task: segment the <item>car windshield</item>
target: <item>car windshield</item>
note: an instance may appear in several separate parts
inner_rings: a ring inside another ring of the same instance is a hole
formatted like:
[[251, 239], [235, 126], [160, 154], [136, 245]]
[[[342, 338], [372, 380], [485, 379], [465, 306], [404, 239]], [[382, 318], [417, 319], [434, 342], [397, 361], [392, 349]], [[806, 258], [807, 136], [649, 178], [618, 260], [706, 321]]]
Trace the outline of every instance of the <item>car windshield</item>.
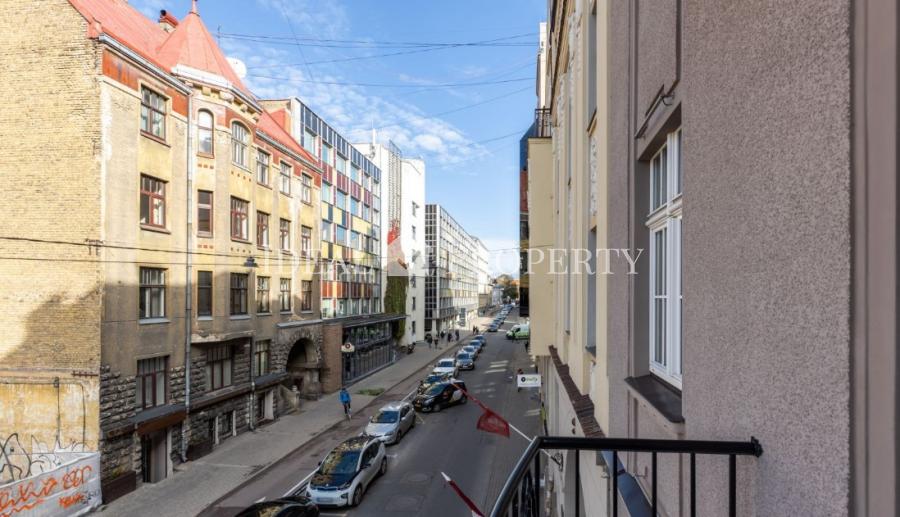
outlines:
[[441, 368], [451, 368], [455, 365], [454, 364], [453, 360], [448, 359], [446, 360], [442, 360], [438, 362], [437, 366]]
[[426, 391], [426, 395], [430, 397], [436, 396], [440, 394], [444, 389], [445, 385], [441, 384], [436, 385], [432, 386]]
[[424, 382], [428, 384], [440, 381], [444, 378], [444, 374], [438, 374], [434, 375], [431, 375], [426, 378]]
[[360, 451], [356, 450], [335, 450], [328, 454], [319, 469], [322, 474], [355, 474], [358, 462]]
[[458, 355], [458, 358], [462, 360], [467, 360], [471, 359], [471, 358], [470, 354], [466, 353], [462, 353]]
[[395, 410], [382, 410], [372, 417], [372, 423], [396, 423], [399, 419], [399, 412]]

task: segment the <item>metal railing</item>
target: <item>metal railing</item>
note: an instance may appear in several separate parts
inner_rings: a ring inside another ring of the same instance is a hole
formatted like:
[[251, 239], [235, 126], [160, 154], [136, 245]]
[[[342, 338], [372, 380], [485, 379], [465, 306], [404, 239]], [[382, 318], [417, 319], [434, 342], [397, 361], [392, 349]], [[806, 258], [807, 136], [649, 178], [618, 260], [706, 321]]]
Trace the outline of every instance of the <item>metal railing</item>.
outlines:
[[552, 129], [551, 110], [548, 108], [535, 109], [535, 115], [534, 132], [532, 137], [537, 138], [550, 138], [552, 134]]
[[[729, 471], [728, 488], [728, 498], [729, 516], [736, 517], [736, 457], [740, 455], [760, 457], [763, 449], [754, 437], [747, 442], [602, 438], [539, 436], [534, 438], [508, 478], [490, 514], [491, 517], [539, 517], [544, 514], [541, 509], [541, 452], [548, 450], [569, 450], [611, 453], [611, 461], [607, 460], [612, 469], [612, 517], [618, 517], [618, 477], [626, 473], [624, 469], [619, 470], [619, 452], [638, 452], [651, 454], [651, 493], [650, 497], [651, 515], [658, 516], [657, 479], [657, 455], [661, 453], [686, 454], [690, 455], [689, 464], [689, 516], [696, 516], [696, 455], [728, 456]], [[575, 454], [575, 516], [581, 515], [581, 489], [580, 454]]]

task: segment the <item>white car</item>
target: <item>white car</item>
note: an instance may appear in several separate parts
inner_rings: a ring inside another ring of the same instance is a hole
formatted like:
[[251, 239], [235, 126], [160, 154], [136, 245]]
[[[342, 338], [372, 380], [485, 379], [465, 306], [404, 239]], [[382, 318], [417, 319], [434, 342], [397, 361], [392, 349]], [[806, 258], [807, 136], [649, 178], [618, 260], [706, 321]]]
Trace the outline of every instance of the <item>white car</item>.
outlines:
[[432, 371], [433, 373], [437, 374], [450, 373], [453, 377], [457, 377], [459, 373], [459, 367], [454, 357], [450, 357], [439, 360], [436, 364]]
[[331, 506], [358, 506], [367, 488], [376, 478], [386, 473], [387, 465], [384, 443], [378, 438], [363, 435], [347, 439], [331, 451], [319, 465], [309, 482], [307, 488], [307, 495], [316, 505]]

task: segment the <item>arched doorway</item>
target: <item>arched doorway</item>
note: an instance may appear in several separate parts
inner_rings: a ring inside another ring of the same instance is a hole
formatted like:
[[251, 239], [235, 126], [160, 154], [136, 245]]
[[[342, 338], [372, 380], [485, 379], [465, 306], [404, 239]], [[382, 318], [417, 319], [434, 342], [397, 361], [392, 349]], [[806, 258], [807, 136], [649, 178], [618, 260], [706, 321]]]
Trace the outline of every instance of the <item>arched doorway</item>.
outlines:
[[286, 365], [286, 371], [292, 376], [292, 385], [302, 398], [317, 398], [323, 393], [319, 377], [321, 361], [317, 350], [314, 341], [308, 338], [300, 338], [291, 346]]

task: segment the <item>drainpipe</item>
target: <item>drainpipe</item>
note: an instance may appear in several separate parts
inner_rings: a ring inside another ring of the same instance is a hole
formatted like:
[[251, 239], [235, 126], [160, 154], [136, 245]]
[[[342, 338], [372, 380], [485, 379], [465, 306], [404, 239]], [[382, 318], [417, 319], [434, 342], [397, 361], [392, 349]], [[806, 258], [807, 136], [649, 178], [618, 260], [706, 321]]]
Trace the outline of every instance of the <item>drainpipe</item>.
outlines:
[[185, 341], [184, 345], [185, 391], [185, 398], [186, 420], [182, 425], [181, 462], [187, 462], [187, 423], [190, 419], [191, 369], [192, 300], [192, 276], [193, 194], [193, 162], [192, 158], [193, 128], [192, 120], [193, 116], [192, 100], [193, 92], [188, 96], [187, 121], [186, 156], [186, 187], [187, 191], [186, 200], [186, 240], [185, 295]]

